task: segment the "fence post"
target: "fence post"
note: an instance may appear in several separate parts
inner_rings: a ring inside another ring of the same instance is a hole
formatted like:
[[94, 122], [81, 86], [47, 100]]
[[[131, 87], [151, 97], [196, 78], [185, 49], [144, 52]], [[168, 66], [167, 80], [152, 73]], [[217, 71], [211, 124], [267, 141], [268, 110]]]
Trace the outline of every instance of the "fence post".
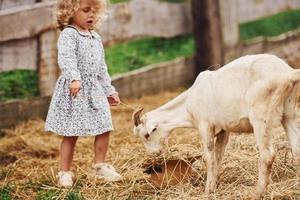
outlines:
[[43, 96], [48, 95], [52, 95], [55, 85], [57, 79], [59, 74], [59, 69], [57, 63], [57, 49], [56, 51], [57, 32], [54, 30], [50, 30], [52, 31], [47, 31], [40, 34], [39, 37], [39, 60], [38, 65], [39, 87], [40, 95]]
[[193, 20], [194, 34], [196, 45], [196, 55], [195, 59], [196, 71], [197, 75], [200, 72], [205, 70], [210, 67], [214, 68], [219, 66], [224, 63], [223, 56], [223, 51], [222, 30], [221, 25], [219, 4], [219, 0], [192, 0], [192, 14]]
[[222, 28], [221, 32], [222, 32], [223, 43], [224, 55], [224, 62], [226, 63], [234, 59], [240, 55], [239, 45], [239, 13], [238, 0], [219, 0], [220, 10], [220, 12]]

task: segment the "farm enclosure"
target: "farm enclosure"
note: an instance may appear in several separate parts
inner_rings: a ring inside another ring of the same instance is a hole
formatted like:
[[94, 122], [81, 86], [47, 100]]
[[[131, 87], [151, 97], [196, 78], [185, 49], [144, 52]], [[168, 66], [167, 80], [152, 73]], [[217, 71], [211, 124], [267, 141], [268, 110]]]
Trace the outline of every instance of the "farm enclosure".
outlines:
[[[1, 132], [0, 148], [1, 160], [6, 162], [1, 165], [0, 177], [1, 181], [1, 195], [6, 195], [18, 199], [44, 199], [54, 197], [60, 198], [65, 197], [79, 199], [107, 198], [114, 199], [142, 198], [165, 199], [204, 199], [205, 168], [201, 159], [199, 170], [188, 182], [162, 189], [153, 187], [143, 172], [142, 164], [153, 157], [146, 155], [144, 148], [140, 142], [131, 135], [131, 116], [132, 110], [123, 106], [113, 109], [113, 116], [117, 130], [112, 137], [108, 161], [114, 164], [125, 176], [125, 180], [117, 184], [112, 184], [91, 180], [87, 177], [87, 173], [91, 166], [92, 154], [92, 138], [81, 138], [76, 151], [75, 169], [78, 179], [75, 187], [71, 191], [61, 190], [56, 187], [55, 175], [57, 171], [58, 147], [59, 137], [53, 135], [49, 136], [43, 133], [43, 120], [30, 121], [19, 126], [13, 130]], [[52, 10], [55, 5], [52, 1], [44, 1], [40, 3], [16, 9], [1, 11], [1, 24], [7, 25], [5, 29], [0, 29], [0, 71], [6, 71], [21, 68], [39, 71], [39, 86], [42, 95], [50, 95], [58, 74], [58, 69], [56, 63], [56, 46], [57, 32], [51, 29], [52, 21]], [[285, 1], [257, 1], [219, 0], [220, 7], [222, 42], [221, 62], [213, 60], [204, 67], [221, 64], [241, 55], [265, 52], [273, 53], [283, 58], [296, 67], [300, 66], [299, 30], [292, 31], [275, 37], [260, 37], [250, 41], [241, 41], [239, 34], [239, 24], [284, 11], [300, 9], [299, 1], [295, 0]], [[138, 0], [113, 6], [107, 23], [103, 27], [103, 37], [108, 45], [130, 39], [148, 36], [169, 37], [191, 33], [192, 27], [189, 4], [171, 4], [158, 1]], [[122, 97], [135, 95], [142, 98], [134, 100], [123, 100], [131, 105], [145, 105], [148, 111], [175, 96], [178, 92], [161, 93], [157, 96], [143, 96], [146, 92], [156, 92], [170, 88], [191, 84], [195, 76], [193, 58], [187, 57], [156, 65], [152, 65], [142, 69], [113, 77], [113, 83], [119, 90]], [[257, 153], [253, 135], [243, 135], [233, 136], [228, 148], [220, 175], [220, 183], [215, 198], [220, 199], [249, 199], [254, 190], [257, 174]], [[273, 138], [278, 151], [277, 159], [274, 165], [273, 182], [270, 186], [266, 199], [298, 199], [299, 192], [294, 187], [295, 175], [290, 152], [281, 145], [285, 140], [284, 132]], [[0, 127], [11, 126], [26, 120], [33, 116], [44, 118], [47, 112], [50, 96], [43, 96], [32, 100], [11, 102], [0, 105]], [[201, 147], [196, 131], [181, 129], [176, 131], [169, 140], [169, 153], [167, 157], [176, 153], [180, 156], [185, 157], [183, 150], [188, 148], [191, 154], [201, 152]], [[15, 27], [11, 26], [11, 19], [17, 22], [22, 15], [27, 23]], [[154, 12], [166, 14], [166, 18], [160, 19]], [[29, 20], [37, 15], [42, 17], [36, 21]], [[154, 10], [159, 5], [162, 10]], [[11, 30], [16, 30], [15, 34], [11, 34]], [[177, 23], [167, 23], [173, 20]], [[208, 46], [212, 42], [208, 40]]]
[[[93, 152], [92, 148], [93, 139], [88, 137], [79, 139], [75, 153], [74, 170], [77, 177], [77, 181], [74, 188], [70, 191], [57, 188], [55, 175], [58, 169], [59, 137], [53, 134], [49, 135], [43, 132], [44, 121], [38, 120], [29, 121], [2, 135], [0, 142], [1, 156], [15, 156], [19, 160], [7, 165], [2, 163], [0, 174], [2, 196], [5, 190], [14, 199], [43, 199], [68, 197], [67, 199], [166, 199], [204, 199], [205, 171], [203, 160], [199, 159], [197, 170], [187, 182], [161, 189], [154, 187], [149, 180], [149, 176], [144, 173], [143, 164], [155, 158], [146, 154], [145, 149], [139, 139], [132, 135], [131, 108], [120, 106], [112, 110], [116, 130], [112, 135], [107, 161], [115, 166], [124, 176], [125, 180], [119, 183], [106, 183], [100, 180], [94, 180], [87, 177], [92, 165]], [[254, 191], [257, 177], [257, 166], [258, 152], [256, 148], [254, 136], [250, 135], [232, 135], [221, 168], [219, 185], [215, 195], [215, 199], [249, 199]], [[274, 165], [272, 177], [273, 181], [270, 185], [266, 199], [296, 199], [300, 192], [295, 189], [295, 171], [290, 151], [284, 148], [285, 134], [283, 133], [272, 137], [277, 151], [277, 155]], [[175, 155], [179, 158], [184, 158], [188, 156], [185, 152], [189, 152], [189, 156], [201, 154], [202, 150], [198, 133], [191, 129], [178, 129], [171, 134], [166, 159], [170, 158]], [[162, 93], [143, 97], [139, 99], [128, 99], [123, 101], [132, 106], [144, 106], [147, 112], [175, 97], [184, 89]]]

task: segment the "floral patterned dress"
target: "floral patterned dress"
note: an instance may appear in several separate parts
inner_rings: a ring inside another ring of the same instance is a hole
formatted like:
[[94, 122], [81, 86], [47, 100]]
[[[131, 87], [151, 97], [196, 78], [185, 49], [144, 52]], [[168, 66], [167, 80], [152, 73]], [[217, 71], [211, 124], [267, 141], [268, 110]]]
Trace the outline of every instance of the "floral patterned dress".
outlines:
[[[90, 34], [81, 32], [74, 26], [67, 26], [61, 33], [58, 40], [58, 64], [62, 72], [56, 83], [55, 89], [52, 97], [47, 116], [45, 126], [45, 131], [50, 131], [65, 136], [92, 136], [101, 134], [113, 130], [110, 108], [107, 97], [115, 93], [115, 88], [111, 85], [111, 81], [104, 58], [104, 51], [100, 36], [95, 32], [91, 30]], [[72, 97], [69, 89], [70, 85], [73, 80], [81, 80], [81, 87], [76, 98]]]

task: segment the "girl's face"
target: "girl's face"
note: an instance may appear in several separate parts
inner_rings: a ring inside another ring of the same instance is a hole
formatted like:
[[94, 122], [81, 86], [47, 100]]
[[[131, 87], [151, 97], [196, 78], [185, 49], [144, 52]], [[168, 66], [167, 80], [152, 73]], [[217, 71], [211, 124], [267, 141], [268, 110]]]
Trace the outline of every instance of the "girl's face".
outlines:
[[85, 1], [81, 1], [80, 6], [80, 7], [74, 14], [72, 23], [76, 25], [83, 30], [91, 30], [96, 22], [96, 12], [98, 11]]

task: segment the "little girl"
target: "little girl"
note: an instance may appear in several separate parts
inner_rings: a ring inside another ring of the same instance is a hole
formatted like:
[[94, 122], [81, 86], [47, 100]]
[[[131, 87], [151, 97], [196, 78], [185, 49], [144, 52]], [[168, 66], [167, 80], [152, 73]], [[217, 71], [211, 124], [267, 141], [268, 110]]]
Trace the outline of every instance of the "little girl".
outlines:
[[58, 40], [58, 64], [62, 72], [61, 76], [58, 78], [50, 105], [45, 125], [45, 131], [50, 131], [63, 136], [60, 153], [60, 160], [61, 170], [58, 174], [59, 184], [64, 187], [71, 187], [73, 184], [73, 175], [70, 170], [73, 157], [74, 149], [78, 136], [95, 136], [94, 147], [95, 156], [94, 161], [94, 167], [96, 170], [96, 176], [101, 177], [109, 181], [117, 181], [122, 178], [111, 165], [104, 163], [105, 158], [109, 142], [109, 135], [113, 128], [109, 105], [116, 106], [121, 102], [115, 89], [111, 84], [111, 80], [107, 70], [104, 58], [104, 52], [100, 36], [93, 30], [96, 23], [104, 13], [106, 8], [106, 4], [105, 0], [59, 0], [58, 5], [57, 21], [59, 27], [62, 31]]

